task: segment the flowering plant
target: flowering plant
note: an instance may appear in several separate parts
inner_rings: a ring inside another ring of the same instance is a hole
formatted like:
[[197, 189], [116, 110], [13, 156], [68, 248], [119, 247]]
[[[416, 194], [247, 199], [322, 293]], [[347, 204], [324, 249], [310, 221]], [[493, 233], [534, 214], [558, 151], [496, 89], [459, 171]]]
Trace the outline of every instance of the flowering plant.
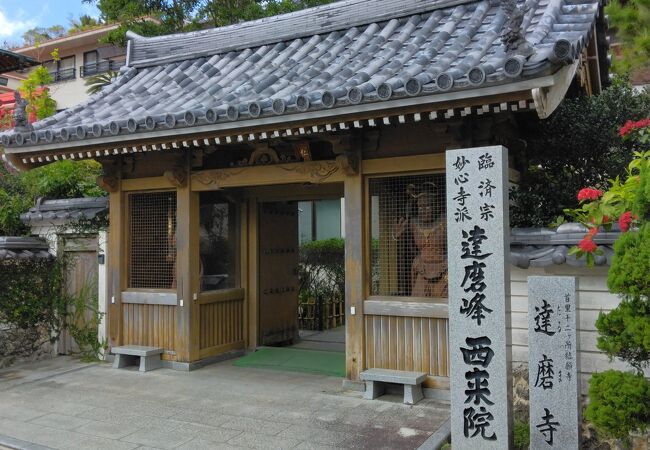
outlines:
[[[641, 225], [650, 211], [650, 150], [645, 148], [634, 153], [634, 157], [628, 166], [624, 181], [619, 177], [613, 180], [609, 180], [609, 189], [605, 191], [589, 187], [581, 189], [577, 195], [581, 205], [577, 208], [563, 211], [588, 228], [587, 234], [569, 253], [579, 258], [586, 257], [588, 265], [593, 265], [595, 256], [602, 255], [602, 251], [594, 241], [595, 237], [601, 229], [610, 230], [614, 224], [618, 224], [619, 229], [623, 232], [628, 232], [631, 228]], [[619, 129], [619, 135], [625, 139], [632, 139], [643, 148], [650, 144], [650, 117], [636, 122], [629, 121]]]

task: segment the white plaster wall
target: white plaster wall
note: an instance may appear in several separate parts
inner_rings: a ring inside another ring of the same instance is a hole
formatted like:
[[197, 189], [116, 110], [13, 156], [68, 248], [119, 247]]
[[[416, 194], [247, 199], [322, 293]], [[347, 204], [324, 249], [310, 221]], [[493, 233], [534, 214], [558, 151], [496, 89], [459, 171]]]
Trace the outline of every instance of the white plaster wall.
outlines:
[[[104, 255], [104, 264], [98, 264], [98, 306], [99, 312], [103, 314], [102, 320], [100, 322], [98, 328], [98, 338], [99, 342], [103, 342], [107, 340], [108, 333], [106, 317], [108, 296], [107, 283], [107, 265], [106, 263], [108, 259], [107, 251], [108, 247], [108, 233], [105, 231], [100, 231], [98, 237], [99, 255]], [[102, 359], [107, 355], [104, 355], [102, 349]]]
[[[76, 62], [77, 78], [73, 80], [59, 82], [50, 84], [49, 87], [52, 98], [57, 102], [56, 110], [66, 109], [76, 105], [90, 97], [86, 93], [85, 78], [79, 78], [79, 64]], [[83, 53], [81, 56], [77, 55], [77, 61], [80, 57], [83, 62]]]
[[[607, 267], [587, 268], [578, 268], [569, 266], [565, 265], [542, 268], [530, 268], [526, 270], [514, 267], [511, 270], [511, 318], [512, 360], [514, 364], [528, 362], [528, 295], [527, 276], [577, 276], [578, 328], [578, 369], [580, 377], [580, 389], [585, 395], [588, 388], [588, 380], [591, 374], [609, 369], [627, 370], [632, 369], [620, 360], [609, 361], [606, 355], [597, 349], [596, 345], [598, 333], [595, 327], [595, 323], [600, 311], [608, 312], [617, 306], [620, 301], [619, 297], [609, 292], [607, 288]], [[645, 374], [650, 377], [650, 369]]]

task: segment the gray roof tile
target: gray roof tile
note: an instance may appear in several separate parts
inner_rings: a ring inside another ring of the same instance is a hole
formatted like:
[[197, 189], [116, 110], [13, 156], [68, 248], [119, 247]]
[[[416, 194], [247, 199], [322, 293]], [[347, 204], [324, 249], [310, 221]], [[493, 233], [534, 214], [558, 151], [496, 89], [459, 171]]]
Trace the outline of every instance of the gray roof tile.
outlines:
[[54, 255], [50, 253], [48, 245], [43, 239], [31, 237], [0, 237], [0, 263], [4, 260], [25, 259], [53, 259]]
[[[538, 228], [513, 228], [511, 232], [510, 259], [512, 264], [520, 268], [537, 267], [566, 264], [578, 267], [586, 266], [585, 258], [578, 259], [572, 255], [568, 255], [569, 249], [577, 244], [587, 234], [587, 228], [577, 223], [565, 223], [556, 229]], [[614, 225], [612, 231], [607, 232], [602, 230], [594, 237], [594, 241], [603, 251], [603, 255], [597, 255], [594, 259], [595, 265], [602, 266], [611, 264], [611, 259], [613, 255], [613, 244], [620, 235], [619, 225]]]
[[345, 107], [409, 96], [434, 96], [439, 93], [499, 84], [551, 74], [577, 57], [588, 39], [600, 7], [598, 0], [529, 0], [518, 2], [526, 11], [523, 22], [524, 34], [533, 51], [531, 56], [507, 50], [500, 36], [508, 26], [508, 17], [500, 2], [493, 0], [348, 0], [286, 15], [220, 28], [189, 33], [148, 38], [131, 35], [129, 67], [123, 67], [116, 81], [81, 105], [34, 124], [34, 132], [18, 134], [11, 132], [0, 135], [4, 146], [42, 146], [60, 142], [97, 139], [99, 130], [107, 137], [159, 129], [194, 126], [320, 109]]
[[108, 197], [97, 197], [95, 198], [87, 198], [44, 200], [40, 201], [26, 213], [21, 214], [20, 218], [26, 224], [31, 226], [44, 224], [48, 225], [55, 222], [64, 222], [70, 219], [93, 219], [98, 216], [107, 214], [108, 210]]

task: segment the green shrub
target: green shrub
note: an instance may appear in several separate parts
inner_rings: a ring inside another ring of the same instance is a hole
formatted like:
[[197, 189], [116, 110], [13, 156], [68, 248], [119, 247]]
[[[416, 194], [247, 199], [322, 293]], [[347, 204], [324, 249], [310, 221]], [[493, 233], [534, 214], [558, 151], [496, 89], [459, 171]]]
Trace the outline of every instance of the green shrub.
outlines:
[[547, 120], [519, 124], [527, 138], [527, 148], [519, 155], [513, 154], [521, 174], [521, 180], [517, 189], [511, 192], [512, 205], [510, 211], [511, 226], [526, 227], [545, 227], [566, 209], [578, 207], [576, 195], [582, 187], [606, 188], [607, 180], [623, 174], [633, 155], [634, 143], [621, 138], [618, 131], [625, 121], [646, 118], [650, 108], [650, 91], [636, 94], [627, 80], [618, 79], [600, 95], [567, 98]]
[[304, 243], [300, 248], [300, 268], [299, 273], [301, 285], [301, 297], [324, 295], [334, 295], [343, 298], [345, 286], [345, 244], [342, 238], [332, 238]]
[[107, 350], [107, 341], [102, 342], [99, 340], [98, 329], [101, 322], [105, 314], [99, 311], [97, 291], [97, 283], [87, 283], [81, 289], [77, 295], [70, 298], [70, 304], [66, 326], [70, 334], [77, 344], [79, 348], [79, 355], [82, 361], [89, 362], [98, 360], [103, 351]]
[[31, 260], [13, 259], [1, 261], [0, 269], [0, 321], [8, 335], [20, 337], [21, 342], [1, 342], [0, 349], [1, 356], [27, 356], [38, 349], [44, 342], [56, 340], [64, 328], [68, 302], [66, 296], [62, 294], [64, 287], [64, 264], [62, 260]]
[[618, 307], [607, 313], [600, 313], [596, 323], [596, 327], [600, 334], [597, 341], [598, 348], [606, 352], [610, 358], [619, 357], [625, 360], [638, 370], [650, 364], [650, 303], [646, 300], [638, 299], [623, 300]]
[[611, 370], [605, 372], [593, 374], [590, 381], [589, 394], [590, 402], [585, 412], [585, 418], [593, 424], [597, 430], [625, 442], [629, 441], [629, 433], [633, 431], [644, 432], [650, 422], [650, 384], [640, 372], [636, 374]]
[[608, 287], [611, 292], [635, 298], [644, 296], [648, 299], [650, 292], [650, 223], [642, 226], [638, 232], [623, 233], [615, 243], [612, 264], [608, 273]]
[[530, 427], [528, 422], [525, 422], [516, 420], [514, 423], [514, 445], [517, 450], [528, 450], [530, 443]]

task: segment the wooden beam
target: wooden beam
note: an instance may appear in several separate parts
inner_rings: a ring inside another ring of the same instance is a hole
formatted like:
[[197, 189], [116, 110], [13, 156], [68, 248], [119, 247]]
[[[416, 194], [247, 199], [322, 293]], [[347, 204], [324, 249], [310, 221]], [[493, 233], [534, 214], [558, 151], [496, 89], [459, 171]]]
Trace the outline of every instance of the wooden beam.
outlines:
[[250, 283], [249, 264], [249, 226], [248, 201], [242, 201], [239, 205], [238, 212], [239, 224], [239, 233], [240, 245], [238, 262], [239, 264], [239, 286], [244, 290], [244, 306], [242, 310], [242, 327], [244, 339], [244, 347], [251, 347], [249, 339], [250, 335], [248, 330], [249, 324], [249, 305], [251, 301], [251, 297], [249, 287]]
[[[192, 192], [188, 183], [183, 187], [178, 187], [177, 192], [176, 265], [178, 303], [176, 317], [176, 345], [177, 361], [191, 362], [199, 359], [200, 331], [198, 296], [199, 274], [198, 260], [199, 232], [199, 202], [198, 193]], [[189, 171], [190, 158], [188, 153], [185, 170]]]
[[130, 179], [123, 179], [121, 182], [121, 189], [124, 191], [138, 191], [145, 190], [168, 189], [175, 187], [166, 177], [163, 176], [159, 177], [138, 178]]
[[191, 185], [193, 191], [205, 191], [218, 190], [224, 188], [273, 185], [277, 184], [308, 183], [317, 184], [342, 182], [344, 176], [343, 171], [337, 161], [318, 161], [283, 164], [274, 164], [258, 166], [250, 166], [234, 168], [209, 170], [196, 172], [191, 176]]
[[243, 300], [245, 296], [245, 289], [241, 288], [234, 288], [232, 289], [227, 289], [218, 291], [204, 292], [199, 295], [198, 300], [198, 304], [202, 305], [209, 304], [225, 302], [237, 300]]
[[159, 305], [177, 305], [177, 295], [176, 291], [165, 292], [149, 290], [128, 290], [121, 293], [121, 303], [136, 304]]
[[344, 180], [345, 202], [345, 286], [346, 330], [346, 378], [350, 380], [359, 380], [359, 373], [364, 370], [364, 332], [363, 305], [364, 295], [363, 262], [364, 248], [363, 215], [364, 195], [362, 170], [364, 162], [360, 162], [358, 173], [354, 175], [347, 175]]
[[388, 297], [372, 297], [364, 302], [364, 314], [371, 315], [409, 317], [448, 318], [448, 307], [446, 298], [437, 300], [432, 299], [420, 300], [412, 298]]
[[437, 170], [444, 170], [445, 166], [445, 156], [443, 152], [438, 154], [429, 154], [413, 156], [399, 157], [376, 159], [363, 160], [363, 171], [365, 175], [377, 175], [381, 174], [394, 173], [398, 170], [400, 173], [407, 172], [413, 172]]
[[248, 203], [248, 230], [246, 230], [248, 237], [248, 259], [247, 273], [248, 279], [247, 300], [247, 308], [248, 344], [249, 348], [255, 348], [258, 343], [258, 335], [259, 319], [258, 315], [259, 305], [258, 290], [259, 292], [258, 279], [259, 256], [258, 251], [259, 240], [258, 233], [258, 204], [256, 198], [251, 198]]
[[124, 260], [126, 256], [124, 252], [124, 241], [125, 239], [123, 235], [124, 217], [123, 193], [119, 189], [120, 182], [118, 182], [116, 191], [110, 193], [109, 200], [109, 227], [107, 260], [108, 270], [108, 276], [107, 285], [109, 285], [107, 303], [108, 337], [110, 346], [119, 346], [122, 341], [121, 336], [122, 314], [121, 298], [122, 286], [122, 276], [126, 277]]

